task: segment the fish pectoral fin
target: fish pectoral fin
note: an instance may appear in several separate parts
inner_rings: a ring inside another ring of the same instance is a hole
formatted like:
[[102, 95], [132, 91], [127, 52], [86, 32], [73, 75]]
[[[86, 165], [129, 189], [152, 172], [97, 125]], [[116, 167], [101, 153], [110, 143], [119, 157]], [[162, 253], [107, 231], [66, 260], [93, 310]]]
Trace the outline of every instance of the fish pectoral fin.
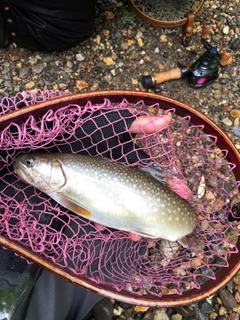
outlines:
[[81, 206], [76, 202], [65, 195], [64, 195], [61, 193], [58, 192], [53, 195], [53, 194], [50, 195], [53, 199], [59, 203], [64, 207], [70, 210], [71, 211], [76, 213], [82, 216], [87, 218], [91, 218], [93, 214], [88, 210], [85, 208]]
[[186, 236], [185, 236], [181, 238], [176, 241], [184, 247], [184, 248], [188, 248], [188, 242]]

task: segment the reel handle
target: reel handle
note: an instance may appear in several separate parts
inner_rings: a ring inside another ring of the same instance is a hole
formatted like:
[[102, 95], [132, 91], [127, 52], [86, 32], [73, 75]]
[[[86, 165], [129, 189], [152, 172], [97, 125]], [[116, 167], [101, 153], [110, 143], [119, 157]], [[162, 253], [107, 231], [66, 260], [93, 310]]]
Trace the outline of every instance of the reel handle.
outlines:
[[154, 85], [162, 83], [166, 81], [182, 78], [182, 72], [181, 68], [174, 68], [174, 69], [164, 72], [159, 73], [155, 73], [151, 75], [145, 76], [142, 77], [141, 82], [142, 86], [147, 89], [151, 89]]
[[208, 22], [204, 22], [203, 26], [202, 27], [201, 39], [205, 39], [207, 38], [209, 33], [211, 29], [211, 24]]
[[225, 66], [232, 63], [232, 50], [225, 48], [223, 48], [222, 51], [220, 62], [219, 62], [221, 66]]

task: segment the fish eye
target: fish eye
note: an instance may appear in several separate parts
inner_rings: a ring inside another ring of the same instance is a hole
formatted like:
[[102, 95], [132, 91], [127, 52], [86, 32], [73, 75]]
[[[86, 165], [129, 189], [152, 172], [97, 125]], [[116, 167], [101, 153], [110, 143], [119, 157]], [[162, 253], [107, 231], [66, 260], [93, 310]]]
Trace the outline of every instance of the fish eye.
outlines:
[[34, 163], [34, 162], [33, 158], [29, 157], [25, 159], [25, 163], [27, 167], [32, 167]]

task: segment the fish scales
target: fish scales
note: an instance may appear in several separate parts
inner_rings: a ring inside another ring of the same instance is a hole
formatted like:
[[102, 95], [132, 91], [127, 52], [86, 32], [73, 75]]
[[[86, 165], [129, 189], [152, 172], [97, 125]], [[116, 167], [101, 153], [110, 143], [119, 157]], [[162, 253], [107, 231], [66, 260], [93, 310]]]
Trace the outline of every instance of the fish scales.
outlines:
[[68, 209], [97, 223], [113, 228], [130, 232], [152, 238], [160, 238], [172, 241], [178, 241], [186, 246], [184, 237], [193, 232], [197, 224], [195, 210], [187, 201], [183, 199], [166, 186], [160, 183], [150, 176], [132, 167], [128, 167], [105, 159], [76, 154], [61, 154], [36, 153], [16, 156], [14, 170], [19, 177], [47, 194]]

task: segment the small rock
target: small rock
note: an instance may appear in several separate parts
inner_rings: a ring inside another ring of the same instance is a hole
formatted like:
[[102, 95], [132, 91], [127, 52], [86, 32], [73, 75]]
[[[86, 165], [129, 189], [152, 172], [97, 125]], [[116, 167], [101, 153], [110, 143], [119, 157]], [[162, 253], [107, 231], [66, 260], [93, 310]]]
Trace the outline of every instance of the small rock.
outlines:
[[240, 137], [240, 126], [234, 126], [232, 129], [233, 134], [238, 137]]
[[160, 35], [160, 42], [164, 43], [167, 42], [168, 42], [167, 36], [164, 34], [162, 35]]
[[212, 88], [215, 90], [217, 90], [221, 88], [221, 87], [220, 83], [216, 82], [215, 81], [212, 85]]
[[187, 306], [183, 306], [181, 307], [176, 307], [176, 311], [184, 317], [189, 317], [193, 315], [193, 309], [191, 307]]
[[212, 310], [212, 305], [206, 301], [204, 301], [206, 300], [202, 301], [199, 303], [199, 307], [202, 313], [205, 314], [209, 314]]
[[141, 48], [143, 45], [143, 43], [142, 38], [138, 38], [137, 40], [138, 42], [138, 44]]
[[238, 291], [236, 291], [234, 295], [234, 297], [238, 304], [239, 302], [240, 304], [240, 292]]
[[35, 82], [31, 81], [27, 83], [26, 86], [27, 91], [28, 90], [32, 89], [35, 85]]
[[123, 313], [124, 309], [119, 306], [117, 306], [117, 307], [113, 309], [113, 314], [117, 316], [119, 316]]
[[128, 43], [126, 42], [122, 42], [121, 45], [121, 49], [123, 50], [127, 50], [128, 48]]
[[229, 26], [225, 26], [223, 29], [223, 33], [226, 34], [230, 33], [229, 32]]
[[105, 11], [104, 14], [104, 15], [107, 20], [111, 20], [114, 19], [115, 15], [113, 12], [109, 11]]
[[228, 315], [228, 320], [239, 320], [239, 314], [234, 312]]
[[154, 320], [154, 316], [152, 312], [147, 312], [142, 318], [141, 320]]
[[154, 320], [169, 320], [169, 318], [167, 314], [166, 313], [165, 309], [161, 308], [159, 309], [154, 309], [153, 313], [154, 315]]
[[34, 74], [38, 74], [42, 72], [44, 68], [44, 65], [41, 63], [37, 63], [39, 64], [34, 65], [32, 68]]
[[17, 51], [13, 52], [14, 53], [10, 56], [10, 60], [14, 62], [14, 61], [18, 61], [22, 59], [22, 55], [20, 51]]
[[236, 109], [232, 109], [230, 112], [231, 117], [236, 118], [240, 118], [240, 110]]
[[79, 61], [84, 61], [85, 59], [85, 58], [81, 53], [77, 53], [79, 54], [76, 54], [76, 60]]
[[112, 303], [110, 299], [104, 298], [96, 304], [93, 308], [93, 312], [96, 320], [111, 320], [113, 317], [113, 307]]
[[88, 87], [88, 83], [86, 81], [82, 80], [78, 80], [77, 79], [76, 84], [77, 89], [81, 90], [89, 88]]
[[137, 39], [141, 38], [143, 34], [142, 33], [140, 30], [138, 30], [136, 35], [135, 38]]
[[240, 38], [239, 38], [235, 35], [229, 42], [228, 44], [229, 48], [233, 50], [237, 50], [240, 49]]
[[223, 288], [219, 290], [219, 296], [224, 306], [227, 307], [232, 308], [232, 309], [236, 307], [237, 305], [237, 303], [232, 294], [227, 290]]
[[222, 122], [225, 123], [223, 124], [229, 127], [232, 126], [233, 122], [228, 118], [227, 117], [223, 119], [222, 118]]
[[133, 51], [131, 55], [129, 57], [130, 60], [136, 60], [138, 57], [138, 53], [135, 51]]
[[103, 58], [104, 63], [107, 65], [114, 65], [114, 61], [113, 60], [111, 57], [105, 57], [107, 58]]
[[49, 63], [49, 62], [53, 62], [55, 59], [54, 55], [52, 54], [45, 54], [42, 58], [42, 62]]
[[140, 306], [135, 306], [134, 311], [137, 312], [146, 312], [149, 308], [150, 307]]
[[171, 316], [171, 320], [182, 320], [182, 315], [178, 314], [175, 314]]
[[23, 67], [19, 72], [19, 77], [23, 79], [24, 78], [26, 78], [30, 76], [32, 71], [31, 67], [29, 66], [25, 67]]

